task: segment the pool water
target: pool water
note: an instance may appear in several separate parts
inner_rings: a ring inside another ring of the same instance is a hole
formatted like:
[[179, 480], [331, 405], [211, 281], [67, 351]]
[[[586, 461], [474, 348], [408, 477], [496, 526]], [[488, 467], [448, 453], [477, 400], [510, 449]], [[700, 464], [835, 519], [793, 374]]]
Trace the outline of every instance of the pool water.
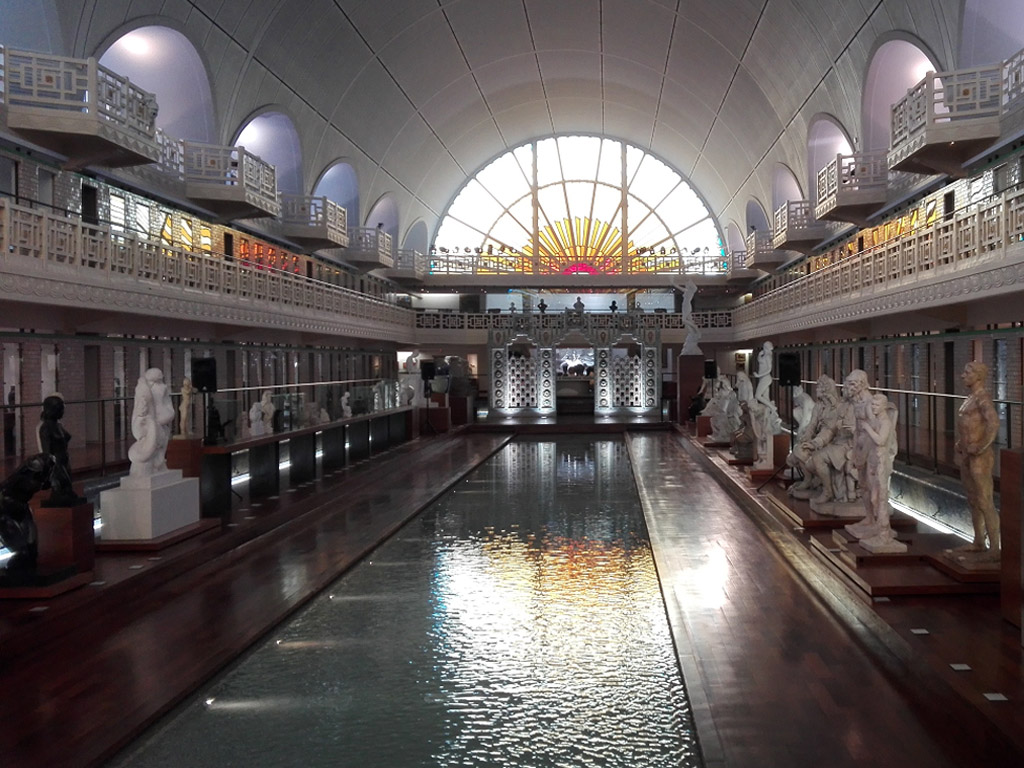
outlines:
[[115, 763], [119, 766], [217, 766], [446, 767], [701, 766], [700, 758], [626, 448], [621, 441], [573, 437], [511, 443], [393, 536], [166, 721], [157, 725]]

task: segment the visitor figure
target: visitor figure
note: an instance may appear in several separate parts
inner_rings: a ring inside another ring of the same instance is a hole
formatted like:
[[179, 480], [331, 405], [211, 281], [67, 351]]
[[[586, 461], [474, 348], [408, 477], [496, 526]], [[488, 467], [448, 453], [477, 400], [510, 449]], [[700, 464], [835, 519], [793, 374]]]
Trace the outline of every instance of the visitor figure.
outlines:
[[618, 311], [618, 308], [617, 301], [613, 299], [609, 307], [610, 312], [614, 314]]
[[577, 296], [576, 300], [573, 306], [576, 312], [582, 312], [585, 307], [584, 303], [581, 301], [581, 297]]
[[190, 378], [187, 377], [183, 379], [181, 390], [181, 401], [179, 407], [179, 430], [181, 435], [185, 437], [191, 437], [192, 431], [192, 412], [191, 408], [194, 389]]
[[548, 307], [548, 305], [544, 302], [543, 297], [538, 304], [537, 307], [540, 313], [541, 314], [545, 314]]
[[14, 555], [8, 561], [5, 569], [7, 573], [35, 571], [38, 553], [37, 530], [29, 503], [35, 493], [49, 486], [53, 470], [53, 457], [47, 454], [41, 453], [30, 457], [0, 484], [0, 543]]
[[[961, 377], [970, 394], [960, 407], [956, 419], [957, 438], [955, 448], [961, 464], [961, 479], [966, 493], [974, 531], [974, 541], [958, 548], [959, 552], [979, 553], [974, 559], [994, 562], [1000, 560], [1001, 550], [999, 516], [993, 501], [993, 469], [995, 457], [994, 443], [998, 434], [999, 420], [995, 407], [987, 389], [988, 366], [978, 361], [967, 362]], [[988, 547], [986, 552], [986, 535], [988, 540]]]
[[40, 452], [52, 457], [52, 467], [49, 482], [51, 489], [50, 498], [41, 505], [47, 507], [68, 507], [84, 503], [85, 499], [77, 496], [72, 486], [68, 446], [72, 436], [64, 427], [61, 421], [65, 411], [64, 399], [56, 393], [45, 398], [42, 405], [41, 419], [37, 431]]

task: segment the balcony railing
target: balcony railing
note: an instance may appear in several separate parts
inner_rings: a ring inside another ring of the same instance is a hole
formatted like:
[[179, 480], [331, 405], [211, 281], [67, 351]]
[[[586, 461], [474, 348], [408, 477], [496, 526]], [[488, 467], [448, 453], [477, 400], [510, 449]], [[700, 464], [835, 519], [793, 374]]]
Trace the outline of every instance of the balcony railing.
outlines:
[[187, 196], [224, 215], [235, 218], [262, 216], [279, 216], [281, 209], [278, 194], [275, 167], [241, 147], [212, 145], [185, 141], [184, 146], [184, 173]]
[[819, 171], [817, 178], [817, 197], [814, 214], [819, 219], [828, 218], [862, 223], [868, 214], [878, 208], [886, 202], [889, 186], [890, 171], [888, 167], [887, 153], [882, 151], [846, 155], [838, 154], [835, 159]]
[[[992, 269], [1005, 263], [1006, 248], [1019, 245], [1024, 239], [1024, 189], [1014, 188], [975, 207], [836, 261], [800, 279], [779, 288], [736, 310], [736, 326], [754, 326], [793, 317], [793, 308], [839, 308], [870, 296], [899, 288], [906, 288], [925, 278], [933, 278], [987, 265]], [[803, 312], [801, 322], [819, 322], [812, 315]]]
[[414, 285], [422, 283], [427, 273], [428, 267], [428, 260], [425, 254], [409, 249], [401, 249], [396, 252], [393, 268], [385, 271], [384, 276], [396, 281], [401, 284]]
[[816, 219], [814, 215], [813, 204], [807, 199], [797, 201], [787, 201], [774, 212], [772, 246], [777, 249], [786, 250], [808, 251], [828, 236], [830, 231], [829, 225]]
[[273, 308], [330, 317], [335, 315], [362, 321], [369, 327], [387, 325], [395, 329], [411, 328], [413, 311], [350, 290], [295, 274], [203, 252], [198, 252], [112, 231], [104, 226], [84, 224], [79, 220], [20, 206], [0, 197], [0, 271], [25, 273], [40, 279], [60, 279], [72, 283], [94, 275], [113, 282], [112, 287], [128, 290], [143, 285], [155, 295], [172, 296], [177, 292], [191, 300], [213, 296], [228, 314], [241, 304], [256, 309]]
[[342, 257], [351, 264], [367, 269], [386, 268], [393, 268], [394, 264], [392, 237], [381, 228], [368, 228], [350, 227], [348, 232], [349, 238], [349, 248]]
[[42, 145], [61, 153], [73, 161], [85, 158], [98, 163], [117, 166], [151, 162], [158, 157], [155, 135], [157, 104], [154, 96], [98, 63], [95, 58], [79, 59], [0, 48], [0, 99], [6, 106], [8, 127]]
[[315, 197], [283, 194], [280, 198], [281, 206], [280, 220], [284, 236], [301, 243], [324, 248], [345, 247], [349, 246], [349, 238], [346, 209], [325, 197]]

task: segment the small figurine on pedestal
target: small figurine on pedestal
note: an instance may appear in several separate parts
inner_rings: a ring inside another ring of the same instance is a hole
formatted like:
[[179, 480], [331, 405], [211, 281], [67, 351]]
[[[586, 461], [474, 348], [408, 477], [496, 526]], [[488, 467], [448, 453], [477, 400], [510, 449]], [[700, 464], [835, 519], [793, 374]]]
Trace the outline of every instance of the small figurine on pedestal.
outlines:
[[192, 436], [192, 412], [191, 408], [194, 389], [190, 378], [187, 377], [183, 379], [181, 390], [181, 401], [179, 407], [179, 431], [182, 436], [188, 438]]
[[249, 424], [249, 433], [251, 437], [260, 437], [266, 435], [262, 405], [260, 401], [254, 401], [248, 412]]
[[972, 542], [947, 553], [961, 561], [986, 562], [997, 563], [1001, 558], [1000, 519], [993, 500], [993, 469], [995, 457], [994, 445], [999, 429], [999, 418], [986, 386], [988, 367], [979, 361], [970, 361], [961, 376], [970, 393], [959, 409], [956, 420], [957, 438], [955, 446], [961, 465], [961, 479], [965, 490], [973, 524], [974, 538]]
[[72, 436], [61, 423], [65, 410], [65, 405], [62, 397], [56, 393], [44, 399], [37, 435], [41, 453], [48, 454], [54, 459], [49, 483], [51, 490], [50, 498], [41, 505], [47, 507], [69, 507], [84, 503], [85, 499], [75, 493], [72, 486], [68, 446]]
[[352, 418], [352, 410], [350, 403], [351, 393], [346, 391], [342, 396], [341, 401], [342, 410], [343, 414], [343, 418]]
[[271, 394], [269, 390], [265, 390], [262, 395], [260, 404], [263, 415], [263, 425], [265, 434], [274, 434], [274, 417], [276, 410], [271, 398]]

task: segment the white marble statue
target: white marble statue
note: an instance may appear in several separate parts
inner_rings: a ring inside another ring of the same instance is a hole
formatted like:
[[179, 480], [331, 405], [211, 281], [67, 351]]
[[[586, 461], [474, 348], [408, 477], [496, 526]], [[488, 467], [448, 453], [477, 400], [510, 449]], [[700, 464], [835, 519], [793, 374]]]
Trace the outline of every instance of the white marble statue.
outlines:
[[866, 515], [862, 521], [845, 526], [847, 531], [858, 538], [861, 546], [872, 552], [906, 552], [906, 544], [898, 541], [890, 523], [889, 484], [897, 448], [897, 409], [884, 394], [871, 395], [868, 389], [866, 374], [856, 369], [846, 378], [845, 386], [854, 388], [851, 398], [854, 402], [856, 422], [854, 461], [858, 471]]
[[153, 472], [167, 471], [166, 456], [167, 447], [170, 441], [173, 425], [176, 413], [170, 391], [164, 380], [163, 371], [158, 368], [149, 368], [144, 375], [152, 392], [157, 428], [157, 443], [152, 461]]
[[128, 475], [134, 477], [147, 477], [153, 475], [153, 462], [159, 439], [155, 405], [153, 399], [153, 391], [143, 375], [138, 380], [135, 390], [131, 424], [131, 431], [135, 441], [127, 451], [131, 463]]
[[265, 390], [262, 394], [260, 402], [260, 407], [262, 411], [262, 420], [264, 433], [268, 435], [274, 434], [274, 417], [276, 410], [271, 398], [271, 391]]
[[248, 412], [249, 428], [249, 435], [252, 437], [263, 437], [266, 433], [262, 405], [261, 401], [254, 401]]
[[328, 412], [325, 408], [320, 408], [319, 413], [319, 420], [320, 424], [328, 424], [331, 420], [330, 416]]
[[794, 434], [798, 440], [801, 434], [805, 433], [812, 421], [814, 415], [813, 411], [815, 404], [814, 400], [809, 393], [804, 390], [802, 386], [793, 387], [793, 408]]
[[181, 390], [181, 399], [179, 407], [179, 431], [182, 436], [187, 438], [192, 436], [192, 400], [194, 389], [190, 378], [187, 377], [183, 379]]
[[346, 391], [341, 398], [341, 405], [343, 414], [343, 418], [351, 418], [353, 414], [350, 404], [351, 393]]
[[770, 389], [772, 381], [773, 353], [773, 345], [771, 341], [765, 341], [757, 356], [757, 363], [755, 371], [756, 386], [754, 392], [754, 400], [765, 408], [765, 412], [762, 417], [763, 422], [772, 435], [777, 434], [781, 431], [782, 424], [776, 404], [771, 400]]
[[712, 442], [721, 443], [727, 443], [731, 441], [733, 435], [740, 427], [740, 412], [738, 398], [726, 375], [719, 375], [714, 392], [708, 403], [700, 415], [709, 417], [712, 431], [711, 438]]
[[420, 358], [421, 354], [419, 350], [415, 350], [405, 361], [403, 367], [406, 373], [420, 373]]
[[[804, 475], [803, 480], [790, 487], [789, 494], [796, 498], [812, 500], [812, 508], [827, 513], [837, 505], [856, 504], [860, 492], [852, 456], [855, 422], [853, 403], [846, 397], [840, 398], [836, 384], [828, 375], [822, 375], [818, 380], [815, 393], [815, 405], [811, 422], [797, 441], [787, 463], [800, 469]], [[843, 395], [850, 395], [853, 391], [849, 389]]]
[[690, 277], [682, 286], [674, 285], [674, 287], [682, 292], [681, 312], [683, 325], [686, 330], [686, 335], [683, 346], [680, 352], [681, 355], [698, 355], [703, 354], [699, 344], [702, 333], [700, 329], [693, 320], [693, 299], [697, 292], [697, 285]]

